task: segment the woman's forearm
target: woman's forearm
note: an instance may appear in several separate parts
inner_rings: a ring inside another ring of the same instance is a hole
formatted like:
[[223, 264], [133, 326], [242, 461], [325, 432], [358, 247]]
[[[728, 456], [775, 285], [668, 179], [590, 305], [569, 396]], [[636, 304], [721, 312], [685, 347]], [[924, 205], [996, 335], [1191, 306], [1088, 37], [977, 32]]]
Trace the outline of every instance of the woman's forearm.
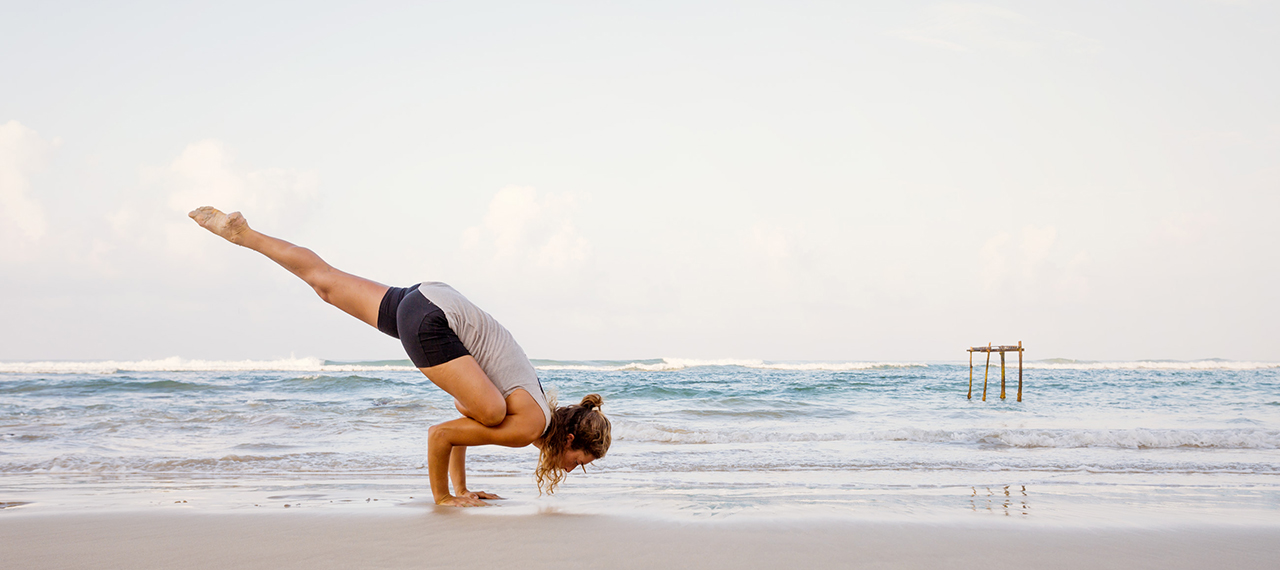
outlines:
[[428, 461], [429, 481], [434, 500], [438, 504], [451, 496], [449, 492], [448, 479], [450, 460], [454, 446], [448, 437], [448, 427], [444, 424], [430, 427], [428, 437]]
[[468, 490], [466, 480], [465, 464], [467, 447], [463, 446], [453, 446], [450, 457], [449, 472], [453, 487], [454, 494], [459, 495], [465, 494]]

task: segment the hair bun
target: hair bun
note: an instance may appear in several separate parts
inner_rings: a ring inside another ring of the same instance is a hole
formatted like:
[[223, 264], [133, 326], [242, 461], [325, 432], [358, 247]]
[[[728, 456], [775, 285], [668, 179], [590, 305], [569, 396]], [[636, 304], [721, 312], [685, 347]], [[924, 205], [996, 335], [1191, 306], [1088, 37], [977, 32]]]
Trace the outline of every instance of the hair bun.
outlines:
[[598, 394], [594, 394], [589, 394], [583, 398], [580, 405], [588, 410], [601, 408], [604, 399]]

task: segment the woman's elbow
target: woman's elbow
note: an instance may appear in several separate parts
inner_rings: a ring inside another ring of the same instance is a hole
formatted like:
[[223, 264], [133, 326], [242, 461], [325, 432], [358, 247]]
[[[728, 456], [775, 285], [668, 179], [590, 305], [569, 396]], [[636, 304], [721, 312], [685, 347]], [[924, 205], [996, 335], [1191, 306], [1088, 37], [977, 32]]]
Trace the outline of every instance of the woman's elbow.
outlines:
[[530, 425], [528, 426], [523, 426], [512, 435], [510, 445], [513, 447], [524, 447], [533, 444], [542, 435], [543, 425]]
[[534, 443], [537, 439], [538, 434], [524, 434], [515, 441], [513, 447], [525, 447], [530, 445]]
[[495, 433], [495, 439], [491, 442], [506, 447], [517, 448], [525, 447], [535, 442], [541, 434], [541, 426], [534, 428], [533, 426], [523, 425], [519, 422], [512, 422], [512, 425], [506, 425], [497, 433]]

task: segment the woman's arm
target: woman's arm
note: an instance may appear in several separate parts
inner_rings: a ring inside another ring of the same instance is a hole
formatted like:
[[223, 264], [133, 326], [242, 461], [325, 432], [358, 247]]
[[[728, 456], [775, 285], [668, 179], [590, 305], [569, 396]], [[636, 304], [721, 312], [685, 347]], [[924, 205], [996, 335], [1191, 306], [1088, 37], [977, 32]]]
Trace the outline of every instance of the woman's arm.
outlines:
[[473, 492], [468, 490], [466, 483], [465, 462], [467, 448], [464, 446], [454, 446], [450, 458], [449, 472], [453, 487], [453, 495], [458, 498], [463, 496], [475, 499], [501, 499], [503, 498], [495, 494], [482, 491]]
[[461, 496], [467, 493], [465, 472], [466, 446], [453, 446], [451, 453], [449, 467], [449, 472], [452, 483], [455, 496]]
[[[523, 447], [535, 441], [545, 427], [545, 417], [541, 409], [529, 394], [520, 389], [507, 398], [508, 414], [498, 426], [486, 426], [467, 416], [431, 427], [428, 436], [428, 458], [429, 480], [436, 504], [460, 506], [480, 506], [484, 504], [479, 499], [462, 495], [465, 490], [465, 447], [477, 445], [501, 445], [509, 447]], [[450, 495], [448, 486], [451, 475], [458, 495]]]

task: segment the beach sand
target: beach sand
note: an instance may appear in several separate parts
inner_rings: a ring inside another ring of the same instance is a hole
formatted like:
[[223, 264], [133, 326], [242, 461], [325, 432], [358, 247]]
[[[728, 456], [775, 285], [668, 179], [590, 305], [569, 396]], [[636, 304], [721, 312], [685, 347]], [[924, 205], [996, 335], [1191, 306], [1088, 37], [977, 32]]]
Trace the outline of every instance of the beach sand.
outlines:
[[677, 521], [594, 515], [488, 515], [424, 508], [371, 513], [286, 511], [264, 512], [193, 511], [75, 512], [0, 511], [0, 541], [4, 546], [0, 567], [16, 569], [205, 568], [269, 569], [390, 568], [725, 568], [956, 568], [993, 569], [1060, 568], [1189, 569], [1194, 568], [1271, 569], [1280, 561], [1280, 526], [1174, 525], [1163, 527], [1056, 527], [1003, 524], [886, 523], [810, 519]]

